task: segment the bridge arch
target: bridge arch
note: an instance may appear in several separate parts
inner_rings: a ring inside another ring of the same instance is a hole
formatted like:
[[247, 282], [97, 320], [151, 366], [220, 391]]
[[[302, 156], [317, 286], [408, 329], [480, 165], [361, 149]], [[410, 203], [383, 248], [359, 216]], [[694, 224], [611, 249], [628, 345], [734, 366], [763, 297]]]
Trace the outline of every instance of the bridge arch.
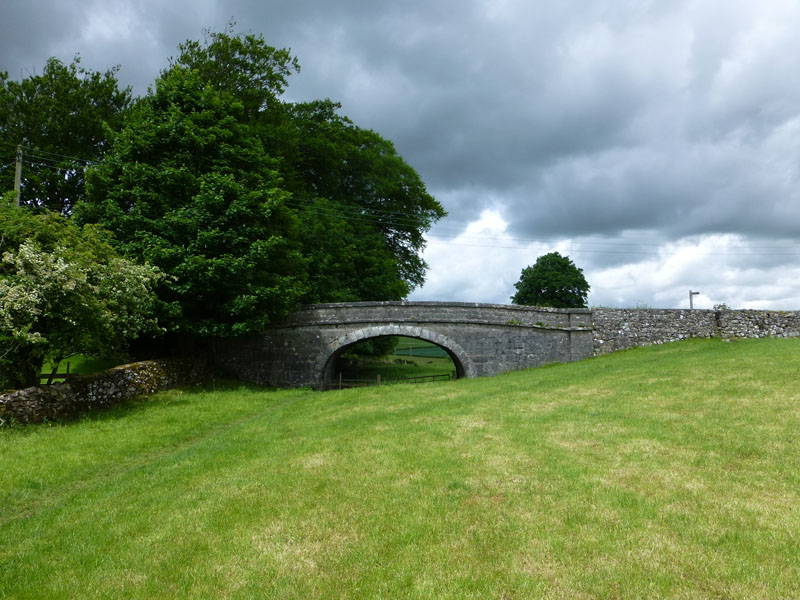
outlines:
[[350, 347], [363, 341], [380, 337], [393, 336], [400, 336], [421, 339], [435, 344], [445, 350], [453, 362], [458, 378], [476, 376], [475, 368], [467, 353], [458, 343], [444, 335], [423, 327], [391, 324], [367, 327], [355, 330], [338, 337], [329, 343], [325, 350], [321, 352], [317, 360], [320, 387], [322, 389], [332, 381], [334, 366], [338, 357]]

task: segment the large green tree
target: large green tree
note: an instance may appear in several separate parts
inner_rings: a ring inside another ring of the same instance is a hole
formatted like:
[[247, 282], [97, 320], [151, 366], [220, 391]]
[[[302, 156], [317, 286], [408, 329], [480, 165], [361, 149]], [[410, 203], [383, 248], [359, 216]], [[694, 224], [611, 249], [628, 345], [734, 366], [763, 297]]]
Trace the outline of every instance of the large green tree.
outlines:
[[585, 308], [590, 287], [585, 278], [582, 269], [578, 268], [568, 257], [561, 255], [557, 252], [552, 252], [539, 257], [534, 265], [523, 269], [519, 280], [515, 285], [517, 291], [511, 299], [514, 304], [563, 308]]
[[207, 85], [197, 70], [175, 65], [163, 73], [151, 91], [130, 112], [122, 130], [114, 136], [112, 149], [104, 161], [89, 173], [89, 200], [76, 209], [76, 218], [83, 222], [97, 222], [112, 231], [125, 255], [158, 266], [171, 277], [159, 290], [159, 314], [162, 323], [174, 332], [191, 336], [234, 335], [259, 330], [274, 319], [286, 315], [306, 290], [305, 262], [295, 243], [296, 216], [284, 206], [288, 194], [281, 188], [275, 160], [266, 155], [260, 141], [249, 125], [244, 104], [232, 93]]
[[327, 99], [295, 104], [281, 100], [288, 83], [288, 77], [300, 67], [286, 49], [276, 49], [266, 44], [261, 36], [233, 34], [231, 25], [225, 32], [208, 32], [204, 43], [192, 41], [182, 44], [173, 65], [196, 70], [205, 84], [233, 94], [243, 105], [247, 119], [268, 154], [276, 159], [282, 187], [291, 194], [287, 204], [300, 218], [299, 240], [303, 254], [308, 257], [308, 290], [301, 300], [308, 302], [351, 300], [400, 300], [423, 281], [427, 266], [419, 255], [424, 246], [423, 232], [446, 214], [440, 204], [429, 194], [418, 174], [398, 155], [393, 145], [375, 132], [358, 127], [338, 113], [339, 105]]
[[[303, 242], [308, 254], [316, 258], [310, 262], [311, 301], [360, 300], [400, 300], [424, 281], [427, 266], [419, 254], [424, 246], [424, 234], [434, 222], [445, 215], [441, 205], [430, 195], [418, 174], [397, 153], [392, 143], [372, 131], [360, 128], [336, 113], [338, 106], [329, 100], [285, 106], [287, 114], [281, 127], [261, 127], [266, 147], [281, 157], [282, 171], [287, 187], [292, 193], [292, 204], [305, 225]], [[317, 234], [322, 229], [339, 232], [336, 239]]]
[[76, 353], [101, 354], [124, 350], [127, 343], [142, 333], [155, 334], [159, 332], [151, 308], [154, 299], [152, 289], [161, 276], [157, 270], [119, 257], [107, 240], [106, 233], [94, 226], [79, 227], [71, 220], [46, 210], [36, 214], [28, 208], [10, 206], [12, 194], [7, 194], [0, 202], [0, 388], [24, 387], [37, 384], [43, 361], [47, 356], [56, 362]]
[[230, 30], [206, 33], [205, 42], [186, 41], [147, 95], [128, 111], [124, 127], [115, 135], [105, 160], [89, 173], [88, 200], [75, 211], [79, 221], [100, 223], [112, 231], [125, 255], [152, 262], [174, 278], [159, 289], [160, 314], [169, 330], [189, 335], [233, 335], [256, 331], [305, 302], [401, 299], [424, 280], [426, 266], [420, 256], [426, 230], [445, 213], [410, 166], [402, 160], [391, 143], [374, 132], [359, 128], [338, 113], [339, 105], [327, 100], [293, 104], [282, 99], [290, 75], [300, 67], [288, 51], [268, 46], [261, 36], [236, 35]]
[[[78, 56], [68, 66], [54, 57], [48, 60], [41, 74], [28, 76], [19, 81], [11, 80], [7, 73], [0, 73], [0, 163], [14, 162], [16, 145], [23, 146], [22, 204], [52, 210], [68, 215], [85, 194], [85, 173], [88, 166], [101, 158], [108, 146], [109, 129], [118, 128], [131, 100], [130, 89], [119, 89], [115, 68], [102, 73], [82, 68]], [[0, 189], [7, 190], [13, 187], [14, 168], [6, 168], [0, 174]]]

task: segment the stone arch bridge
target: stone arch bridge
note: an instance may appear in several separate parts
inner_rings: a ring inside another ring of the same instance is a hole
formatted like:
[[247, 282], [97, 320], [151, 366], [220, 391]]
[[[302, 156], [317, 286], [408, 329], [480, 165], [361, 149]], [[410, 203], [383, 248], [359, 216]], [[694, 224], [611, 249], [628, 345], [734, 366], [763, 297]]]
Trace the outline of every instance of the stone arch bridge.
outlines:
[[364, 340], [384, 336], [405, 336], [429, 341], [443, 348], [452, 358], [458, 377], [487, 376], [553, 362], [569, 362], [593, 356], [592, 312], [587, 309], [561, 309], [470, 303], [418, 302], [360, 302], [311, 305], [303, 308], [281, 324], [269, 328], [262, 334], [244, 339], [218, 340], [214, 345], [215, 363], [241, 379], [260, 384], [282, 387], [324, 387], [331, 377], [336, 358], [349, 347]]

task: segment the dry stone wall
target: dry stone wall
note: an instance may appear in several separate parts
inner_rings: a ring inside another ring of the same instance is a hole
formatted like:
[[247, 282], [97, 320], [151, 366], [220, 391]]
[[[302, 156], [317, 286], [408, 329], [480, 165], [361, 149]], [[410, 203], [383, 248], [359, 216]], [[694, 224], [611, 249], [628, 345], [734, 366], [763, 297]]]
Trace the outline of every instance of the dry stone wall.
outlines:
[[699, 338], [720, 337], [724, 339], [774, 337], [800, 337], [800, 311], [730, 310], [617, 309], [601, 308], [592, 310], [595, 355], [633, 347], [676, 341], [689, 338]]
[[699, 310], [636, 309], [603, 309], [593, 309], [594, 346], [596, 355], [633, 347], [681, 340], [696, 337], [714, 337], [717, 333], [715, 311]]
[[717, 313], [717, 324], [721, 336], [727, 338], [800, 337], [800, 311], [733, 310], [724, 310]]
[[38, 423], [47, 420], [55, 421], [72, 417], [91, 408], [109, 406], [130, 398], [153, 393], [160, 390], [193, 383], [203, 378], [206, 372], [205, 365], [202, 361], [188, 359], [178, 359], [146, 361], [119, 366], [98, 374], [74, 377], [69, 382], [28, 388], [0, 394], [0, 422]]

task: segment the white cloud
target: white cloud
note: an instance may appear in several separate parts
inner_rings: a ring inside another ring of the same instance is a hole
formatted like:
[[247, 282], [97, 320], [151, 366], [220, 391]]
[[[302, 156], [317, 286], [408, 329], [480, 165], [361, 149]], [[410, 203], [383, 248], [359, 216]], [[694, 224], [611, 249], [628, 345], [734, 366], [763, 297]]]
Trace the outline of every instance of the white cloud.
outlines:
[[430, 237], [424, 256], [430, 266], [425, 287], [411, 294], [411, 300], [433, 300], [478, 301], [509, 304], [510, 288], [518, 276], [522, 266], [516, 267], [512, 265], [521, 261], [509, 261], [510, 251], [484, 247], [486, 238], [491, 238], [493, 244], [508, 237], [505, 233], [506, 224], [496, 210], [485, 210], [477, 221], [470, 223], [463, 233], [453, 238]]
[[[701, 292], [693, 298], [695, 308], [709, 308], [722, 303], [735, 308], [791, 309], [800, 305], [800, 265], [794, 263], [798, 254], [791, 241], [755, 242], [736, 235], [703, 235], [663, 244], [635, 245], [627, 238], [597, 240], [593, 238], [527, 243], [511, 236], [507, 231], [507, 224], [497, 211], [483, 211], [480, 219], [470, 224], [462, 234], [452, 238], [432, 237], [424, 256], [431, 266], [425, 287], [412, 293], [413, 300], [448, 300], [508, 303], [522, 268], [534, 263], [537, 257], [553, 250], [568, 256], [582, 269], [592, 288], [589, 298], [590, 306], [689, 308], [689, 290]], [[621, 255], [625, 262], [605, 267], [601, 264], [609, 258], [616, 261]]]
[[129, 40], [136, 35], [140, 35], [141, 27], [136, 12], [132, 5], [128, 2], [109, 3], [105, 2], [95, 2], [84, 11], [85, 24], [81, 33], [83, 44], [94, 45], [99, 45]]

